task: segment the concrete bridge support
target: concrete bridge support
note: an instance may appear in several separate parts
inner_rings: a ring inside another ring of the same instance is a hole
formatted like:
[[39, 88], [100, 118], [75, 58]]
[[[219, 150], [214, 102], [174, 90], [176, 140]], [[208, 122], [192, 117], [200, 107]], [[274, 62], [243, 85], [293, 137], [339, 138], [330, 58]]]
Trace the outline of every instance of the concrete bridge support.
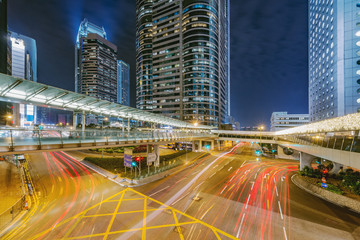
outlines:
[[303, 170], [305, 166], [311, 167], [311, 163], [314, 158], [314, 156], [307, 154], [303, 152], [300, 152], [300, 170]]
[[333, 167], [329, 172], [329, 173], [334, 174], [338, 174], [339, 172], [343, 167], [343, 165], [335, 162], [331, 162], [333, 163]]
[[73, 130], [76, 130], [77, 126], [77, 113], [75, 112], [73, 112]]

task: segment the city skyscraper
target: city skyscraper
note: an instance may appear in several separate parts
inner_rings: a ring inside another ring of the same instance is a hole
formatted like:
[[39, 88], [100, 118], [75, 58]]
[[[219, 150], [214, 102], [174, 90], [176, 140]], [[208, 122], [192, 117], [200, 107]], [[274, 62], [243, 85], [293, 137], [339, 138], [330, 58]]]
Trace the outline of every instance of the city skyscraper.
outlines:
[[357, 112], [360, 112], [360, 8], [360, 4], [352, 0], [309, 0], [309, 105], [310, 121], [318, 121], [324, 119], [331, 118]]
[[117, 95], [118, 103], [123, 105], [130, 106], [130, 65], [121, 60], [118, 60], [117, 63], [117, 90]]
[[[11, 52], [11, 62], [12, 76], [37, 82], [37, 52], [36, 41], [31, 38], [14, 32], [10, 32]], [[14, 124], [22, 127], [24, 126], [33, 125], [36, 121], [36, 110], [33, 105], [17, 104], [13, 104], [13, 114]]]
[[170, 1], [162, 0], [157, 1], [137, 0], [137, 25], [136, 44], [137, 54], [136, 85], [137, 99], [136, 104], [139, 109], [147, 110], [174, 118], [191, 122], [217, 126], [225, 122], [230, 113], [229, 91], [230, 87], [229, 54], [229, 0], [212, 1], [208, 2], [196, 0], [189, 0], [185, 1], [179, 0]]
[[79, 30], [75, 50], [76, 60], [75, 77], [76, 91], [80, 93], [95, 97], [99, 99], [106, 100], [113, 102], [117, 102], [117, 47], [106, 39], [106, 34], [103, 28], [88, 22], [86, 18], [81, 24]]
[[7, 0], [0, 0], [0, 73], [8, 74], [8, 41], [7, 34], [8, 36], [7, 27]]

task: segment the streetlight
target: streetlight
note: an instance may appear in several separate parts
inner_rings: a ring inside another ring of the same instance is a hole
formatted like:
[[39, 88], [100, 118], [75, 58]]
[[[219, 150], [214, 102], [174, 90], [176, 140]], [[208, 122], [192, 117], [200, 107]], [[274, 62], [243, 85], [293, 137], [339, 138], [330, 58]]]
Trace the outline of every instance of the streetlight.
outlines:
[[102, 127], [103, 129], [104, 121], [108, 121], [108, 119], [109, 118], [105, 117], [102, 122]]
[[260, 130], [260, 162], [262, 159], [262, 148], [261, 143], [262, 145], [261, 141], [262, 141], [261, 131], [265, 129], [266, 128], [262, 125], [257, 128]]
[[10, 125], [8, 123], [8, 121], [11, 121], [13, 117], [12, 115], [7, 115], [6, 118], [6, 125]]
[[195, 122], [194, 125], [196, 128], [198, 126], [198, 122]]

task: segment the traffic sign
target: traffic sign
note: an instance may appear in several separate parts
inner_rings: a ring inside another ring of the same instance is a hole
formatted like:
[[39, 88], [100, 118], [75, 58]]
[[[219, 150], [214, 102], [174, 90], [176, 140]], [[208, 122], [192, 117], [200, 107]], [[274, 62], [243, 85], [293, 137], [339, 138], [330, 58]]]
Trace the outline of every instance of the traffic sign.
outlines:
[[326, 188], [329, 186], [325, 183], [323, 183], [322, 182], [321, 187]]
[[125, 148], [124, 151], [124, 166], [127, 167], [131, 168], [132, 166], [132, 159], [133, 149], [127, 148]]

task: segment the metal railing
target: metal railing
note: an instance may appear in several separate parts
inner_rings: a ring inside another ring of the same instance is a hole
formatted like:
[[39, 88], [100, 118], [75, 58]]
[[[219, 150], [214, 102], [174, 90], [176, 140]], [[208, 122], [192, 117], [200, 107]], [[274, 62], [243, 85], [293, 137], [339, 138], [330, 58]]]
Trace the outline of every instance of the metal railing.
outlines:
[[293, 136], [279, 137], [278, 140], [284, 141], [288, 141], [300, 144], [306, 145], [317, 146], [331, 149], [335, 149], [345, 151], [360, 153], [360, 136], [348, 135], [344, 135], [342, 136]]
[[20, 212], [24, 210], [25, 200], [25, 196], [23, 196], [12, 206], [0, 214], [0, 230], [4, 229], [7, 225], [11, 223]]
[[0, 152], [22, 150], [47, 149], [43, 146], [55, 145], [59, 148], [63, 148], [66, 145], [85, 146], [112, 145], [127, 142], [168, 141], [176, 141], [202, 137], [211, 137], [215, 136], [208, 133], [198, 133], [182, 131], [134, 131], [126, 132], [115, 130], [65, 130], [24, 130], [13, 129], [9, 130], [0, 130]]

